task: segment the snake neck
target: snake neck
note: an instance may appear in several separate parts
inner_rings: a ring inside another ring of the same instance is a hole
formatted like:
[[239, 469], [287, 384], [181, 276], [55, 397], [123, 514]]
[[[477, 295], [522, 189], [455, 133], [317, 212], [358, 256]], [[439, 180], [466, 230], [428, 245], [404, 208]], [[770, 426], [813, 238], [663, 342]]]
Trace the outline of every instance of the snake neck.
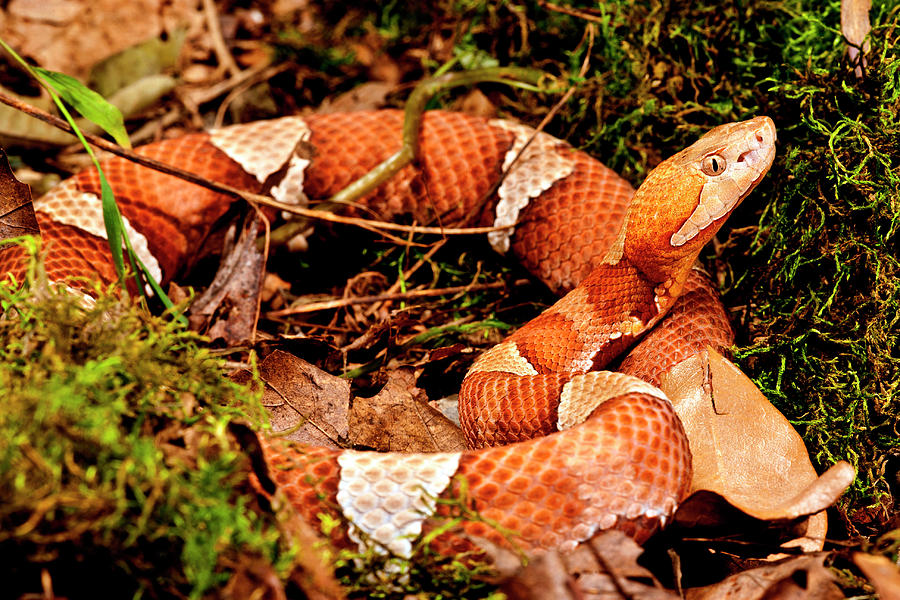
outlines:
[[665, 288], [666, 282], [656, 282], [646, 277], [641, 270], [626, 260], [621, 260], [615, 264], [600, 264], [575, 290], [571, 291], [540, 315], [513, 334], [508, 340], [538, 373], [564, 372], [579, 373], [602, 368], [658, 321], [674, 302], [684, 282], [679, 276]]

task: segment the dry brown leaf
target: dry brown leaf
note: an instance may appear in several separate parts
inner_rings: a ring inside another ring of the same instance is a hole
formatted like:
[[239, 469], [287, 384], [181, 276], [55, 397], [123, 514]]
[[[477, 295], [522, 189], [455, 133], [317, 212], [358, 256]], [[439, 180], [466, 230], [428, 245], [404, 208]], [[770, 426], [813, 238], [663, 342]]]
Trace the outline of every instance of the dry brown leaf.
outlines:
[[844, 594], [834, 582], [831, 573], [822, 565], [827, 554], [800, 556], [780, 563], [752, 569], [733, 575], [718, 583], [708, 586], [686, 590], [686, 600], [835, 600], [844, 598]]
[[502, 589], [511, 600], [541, 600], [547, 598], [590, 600], [677, 600], [678, 595], [664, 589], [649, 570], [638, 564], [637, 560], [644, 550], [623, 533], [616, 530], [603, 531], [587, 542], [581, 544], [570, 554], [550, 552], [541, 555], [522, 568], [503, 584]]
[[851, 44], [847, 50], [851, 64], [855, 65], [855, 73], [857, 77], [862, 77], [862, 66], [866, 65], [866, 57], [859, 58], [860, 48], [865, 55], [869, 50], [870, 44], [865, 39], [871, 29], [869, 14], [871, 6], [871, 0], [841, 0], [841, 30], [845, 39]]
[[246, 221], [236, 242], [229, 240], [229, 248], [220, 262], [215, 278], [205, 292], [196, 299], [188, 312], [192, 329], [203, 331], [213, 340], [224, 339], [227, 345], [235, 345], [252, 340], [255, 332], [260, 293], [265, 264], [265, 256], [256, 244], [257, 235], [262, 221], [256, 216]]
[[31, 193], [29, 186], [17, 180], [11, 169], [5, 152], [0, 148], [0, 242], [7, 239], [28, 234], [35, 235], [40, 235], [40, 231], [33, 208]]
[[440, 413], [415, 397], [419, 391], [415, 386], [415, 377], [412, 369], [402, 368], [392, 372], [385, 387], [373, 398], [355, 398], [350, 415], [350, 438], [353, 445], [366, 446], [382, 451], [419, 452], [448, 452], [465, 450], [465, 443], [460, 430]]
[[[350, 389], [350, 382], [325, 372], [311, 364], [286, 352], [275, 350], [259, 364], [259, 376], [265, 383], [263, 402], [269, 412], [272, 426], [275, 433], [289, 431], [285, 438], [302, 443], [339, 449], [348, 436]], [[249, 373], [242, 376], [247, 379]]]
[[[853, 480], [854, 472], [848, 463], [836, 464], [820, 478], [816, 475], [802, 440], [790, 424], [739, 369], [713, 350], [707, 350], [679, 364], [663, 376], [662, 388], [672, 401], [688, 435], [693, 456], [692, 492], [707, 491], [717, 494], [751, 517], [764, 520], [789, 520], [820, 512], [832, 504]], [[715, 501], [708, 495], [701, 495], [698, 506], [692, 506], [690, 497], [679, 509], [681, 523], [714, 518], [709, 503]], [[800, 545], [807, 550], [820, 549], [824, 539], [826, 524], [825, 514], [812, 518]]]
[[330, 113], [372, 110], [384, 107], [389, 94], [395, 91], [397, 87], [395, 83], [380, 81], [370, 81], [357, 86], [349, 91], [324, 100], [316, 112], [321, 113]]
[[900, 568], [884, 556], [857, 552], [853, 554], [853, 560], [873, 586], [880, 598], [885, 600], [894, 599], [900, 599]]

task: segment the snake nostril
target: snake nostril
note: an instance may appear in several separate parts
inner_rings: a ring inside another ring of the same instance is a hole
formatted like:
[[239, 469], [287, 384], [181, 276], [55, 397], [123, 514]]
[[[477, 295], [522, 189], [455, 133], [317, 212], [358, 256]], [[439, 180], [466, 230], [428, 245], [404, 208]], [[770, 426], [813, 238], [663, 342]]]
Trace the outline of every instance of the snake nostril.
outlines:
[[765, 140], [760, 132], [756, 132], [755, 136], [757, 141], [760, 143], [761, 143]]

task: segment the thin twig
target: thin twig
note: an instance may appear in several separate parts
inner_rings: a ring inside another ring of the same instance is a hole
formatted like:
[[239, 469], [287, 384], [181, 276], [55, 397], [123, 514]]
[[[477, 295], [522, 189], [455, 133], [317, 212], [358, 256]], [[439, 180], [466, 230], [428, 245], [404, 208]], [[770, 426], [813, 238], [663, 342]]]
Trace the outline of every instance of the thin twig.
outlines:
[[[414, 265], [403, 273], [402, 281], [407, 281], [425, 262], [430, 260], [435, 253], [446, 243], [446, 238], [435, 243], [424, 256], [419, 259]], [[366, 316], [372, 316], [376, 311], [380, 309], [383, 303], [374, 303], [366, 312]], [[394, 293], [401, 287], [401, 279], [398, 278], [385, 293]]]
[[559, 5], [543, 0], [538, 0], [538, 5], [551, 11], [569, 15], [586, 20], [598, 23], [604, 23], [604, 17], [595, 15], [585, 11]]
[[203, 5], [207, 26], [213, 46], [216, 55], [220, 66], [231, 76], [238, 74], [241, 70], [236, 63], [227, 46], [224, 39], [220, 24], [218, 11], [213, 0], [203, 0]]
[[357, 304], [364, 304], [394, 300], [401, 300], [446, 295], [491, 289], [503, 288], [508, 286], [519, 287], [531, 284], [529, 280], [521, 279], [509, 284], [503, 281], [452, 287], [408, 291], [404, 293], [392, 293], [339, 299], [313, 303], [266, 313], [266, 318], [275, 318], [298, 314], [314, 312], [344, 307]]

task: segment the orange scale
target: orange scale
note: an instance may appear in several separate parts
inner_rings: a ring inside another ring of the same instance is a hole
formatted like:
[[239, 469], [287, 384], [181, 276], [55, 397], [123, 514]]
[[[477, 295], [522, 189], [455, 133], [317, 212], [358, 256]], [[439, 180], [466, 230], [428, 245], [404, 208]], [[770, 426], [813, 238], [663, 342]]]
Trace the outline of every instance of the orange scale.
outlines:
[[647, 452], [643, 446], [636, 446], [631, 453], [631, 457], [634, 462], [639, 464], [644, 463], [647, 456]]
[[519, 500], [519, 496], [508, 492], [502, 492], [495, 497], [490, 507], [502, 510], [506, 510], [515, 505]]
[[543, 471], [547, 469], [547, 459], [539, 460], [532, 455], [525, 463], [522, 470], [524, 474], [528, 475], [533, 479], [539, 478]]
[[560, 479], [562, 477], [562, 473], [557, 469], [544, 469], [538, 477], [538, 482], [549, 487], [555, 487], [557, 483]]
[[505, 466], [511, 469], [518, 470], [522, 468], [524, 462], [524, 458], [519, 454], [515, 452], [506, 452], [502, 462]]
[[526, 523], [519, 530], [520, 537], [533, 543], [540, 539], [545, 533], [545, 529], [532, 523]]
[[641, 482], [646, 485], [651, 486], [655, 483], [655, 471], [647, 469], [641, 469], [637, 474], [636, 478]]
[[319, 477], [327, 477], [338, 472], [339, 466], [328, 460], [321, 460], [311, 463], [311, 472]]
[[618, 428], [617, 434], [620, 439], [630, 439], [634, 437], [635, 431], [630, 427], [626, 426], [622, 426]]
[[298, 503], [309, 506], [316, 506], [320, 505], [323, 499], [321, 494], [312, 489], [308, 489], [300, 492], [297, 497], [299, 501], [295, 501], [294, 504], [298, 504]]
[[584, 508], [584, 503], [576, 500], [570, 500], [565, 502], [562, 508], [562, 514], [569, 518], [569, 519], [577, 517], [581, 513]]
[[506, 488], [511, 492], [517, 494], [523, 494], [532, 486], [532, 479], [524, 476], [517, 476], [507, 483]]
[[[488, 481], [482, 484], [475, 492], [479, 498], [489, 503], [495, 497], [500, 494], [501, 490], [500, 486], [497, 483]], [[471, 484], [471, 477], [470, 482]]]
[[662, 457], [659, 464], [659, 470], [665, 473], [669, 473], [672, 467], [668, 459]]
[[339, 487], [339, 477], [331, 477], [321, 482], [320, 486], [324, 492], [327, 492], [328, 494], [333, 496], [337, 494]]
[[500, 484], [504, 484], [508, 482], [514, 476], [515, 472], [508, 468], [498, 468], [491, 472], [491, 478]]
[[523, 519], [530, 519], [536, 510], [536, 506], [531, 502], [522, 500], [513, 507], [512, 514]]
[[540, 545], [545, 548], [554, 548], [558, 547], [563, 541], [558, 534], [551, 529], [546, 528], [543, 534], [539, 540]]
[[532, 520], [537, 524], [545, 527], [549, 525], [553, 520], [554, 515], [551, 511], [546, 508], [538, 508], [531, 516]]
[[474, 488], [479, 486], [483, 482], [484, 478], [483, 472], [472, 471], [468, 471], [464, 473], [464, 475], [470, 487]]
[[465, 531], [470, 535], [482, 537], [487, 537], [493, 530], [493, 528], [483, 522], [477, 521], [473, 521], [465, 523]]

